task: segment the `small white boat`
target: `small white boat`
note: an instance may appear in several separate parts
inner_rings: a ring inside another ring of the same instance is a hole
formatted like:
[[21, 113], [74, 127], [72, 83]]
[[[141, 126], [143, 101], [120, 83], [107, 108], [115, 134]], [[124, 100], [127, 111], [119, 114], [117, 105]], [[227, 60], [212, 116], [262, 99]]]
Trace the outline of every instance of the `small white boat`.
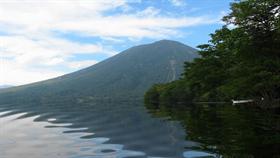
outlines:
[[232, 103], [235, 104], [240, 104], [253, 102], [255, 100], [249, 99], [247, 100], [232, 100]]

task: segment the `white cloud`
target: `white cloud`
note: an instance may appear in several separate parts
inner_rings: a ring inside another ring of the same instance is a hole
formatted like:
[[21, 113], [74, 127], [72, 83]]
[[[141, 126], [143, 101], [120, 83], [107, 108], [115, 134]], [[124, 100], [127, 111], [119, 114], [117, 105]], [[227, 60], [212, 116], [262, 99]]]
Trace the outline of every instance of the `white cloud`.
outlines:
[[[20, 34], [31, 36], [41, 35], [52, 30], [67, 32], [77, 32], [81, 34], [95, 36], [108, 36], [131, 37], [144, 37], [153, 38], [154, 36], [158, 37], [163, 33], [167, 33], [159, 31], [155, 32], [153, 31], [159, 29], [163, 30], [199, 25], [211, 22], [212, 19], [207, 17], [165, 17], [159, 16], [160, 10], [153, 7], [147, 7], [145, 10], [135, 13], [104, 16], [103, 13], [108, 10], [127, 6], [124, 0], [88, 1], [90, 0], [68, 1], [63, 0], [61, 1], [40, 1], [40, 3], [33, 1], [24, 2], [12, 0], [11, 2], [7, 1], [6, 3], [0, 3], [0, 23], [5, 24], [10, 32]], [[174, 2], [177, 4], [182, 3], [178, 1]]]
[[185, 0], [168, 0], [173, 4], [171, 5], [178, 6], [182, 6], [186, 5], [186, 4]]
[[0, 80], [0, 84], [2, 85], [6, 84], [13, 85], [20, 85], [34, 82], [42, 80], [59, 76], [63, 74], [65, 73], [63, 72], [54, 70], [46, 69], [37, 69], [36, 67], [31, 69], [26, 69], [21, 67], [21, 64], [19, 64], [13, 61], [5, 60], [0, 59], [0, 73], [1, 75]]
[[104, 49], [101, 45], [89, 44], [82, 44], [71, 42], [66, 40], [48, 37], [41, 39], [30, 39], [26, 37], [22, 36], [0, 36], [0, 67], [1, 65], [0, 74], [0, 85], [5, 84], [17, 85], [20, 84], [29, 83], [53, 77], [64, 74], [66, 71], [59, 71], [53, 68], [56, 67], [66, 67], [72, 71], [97, 63], [92, 61], [91, 62], [87, 61], [75, 62], [71, 61], [73, 55], [81, 54], [90, 54], [104, 52], [102, 53], [107, 53], [107, 56], [111, 56], [113, 52], [109, 50]]
[[52, 38], [48, 37], [39, 39], [30, 39], [26, 37], [22, 36], [0, 36], [0, 57], [9, 57], [10, 61], [12, 59], [22, 66], [50, 65], [54, 65], [62, 63], [66, 60], [73, 55], [77, 54], [94, 53], [98, 53], [102, 52], [105, 53], [110, 51], [105, 50], [101, 45], [89, 44], [83, 44], [71, 42], [63, 39]]
[[161, 10], [153, 7], [148, 7], [142, 11], [138, 12], [137, 15], [140, 16], [145, 17], [146, 16], [150, 16], [148, 17], [159, 15], [160, 11]]
[[[117, 53], [109, 48], [111, 46], [103, 46], [99, 43], [85, 44], [75, 42], [63, 37], [57, 37], [54, 32], [70, 33], [74, 33], [80, 36], [86, 36], [99, 37], [108, 41], [121, 42], [120, 38], [131, 39], [154, 38], [152, 39], [166, 38], [170, 36], [175, 36], [180, 34], [179, 28], [207, 24], [216, 23], [217, 19], [210, 18], [206, 16], [194, 17], [177, 17], [163, 16], [160, 9], [152, 7], [148, 7], [142, 11], [135, 12], [126, 0], [108, 0], [102, 1], [80, 0], [61, 0], [57, 1], [51, 0], [38, 1], [30, 0], [0, 0], [0, 32], [4, 32], [6, 35], [0, 35], [0, 57], [1, 63], [0, 80], [0, 84], [22, 84], [49, 78], [76, 70], [97, 62], [89, 59], [82, 61], [72, 61], [74, 55], [81, 54], [103, 53], [109, 56]], [[118, 9], [125, 11], [114, 14], [104, 14], [108, 11], [112, 11]], [[58, 67], [68, 67], [67, 71], [56, 68]], [[175, 5], [182, 4], [178, 1], [173, 0]]]
[[99, 62], [95, 60], [84, 60], [82, 61], [76, 61], [68, 62], [67, 65], [68, 66], [72, 68], [77, 70], [80, 69], [93, 65]]

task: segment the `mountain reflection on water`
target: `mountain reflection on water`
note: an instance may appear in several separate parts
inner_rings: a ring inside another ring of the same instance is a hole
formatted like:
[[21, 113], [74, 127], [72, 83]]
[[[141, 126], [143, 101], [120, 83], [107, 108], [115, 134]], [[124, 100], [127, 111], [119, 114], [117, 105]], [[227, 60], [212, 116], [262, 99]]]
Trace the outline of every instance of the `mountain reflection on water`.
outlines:
[[197, 146], [200, 144], [190, 141], [185, 141], [185, 132], [181, 125], [176, 121], [169, 121], [165, 118], [154, 118], [148, 113], [141, 101], [119, 102], [102, 102], [84, 101], [72, 99], [59, 102], [35, 102], [28, 104], [23, 103], [0, 105], [0, 148], [1, 158], [7, 158], [30, 157], [43, 158], [56, 157], [79, 158], [92, 157], [90, 158], [133, 157], [182, 157], [186, 146]]
[[190, 106], [186, 108], [178, 110], [167, 108], [154, 109], [149, 107], [146, 109], [141, 100], [135, 101], [120, 102], [112, 101], [96, 101], [76, 99], [71, 99], [58, 102], [34, 102], [30, 104], [21, 103], [0, 105], [0, 148], [1, 158], [27, 158], [31, 157], [42, 158], [111, 158], [134, 157], [138, 158], [151, 157], [197, 157], [201, 156], [210, 157], [233, 157], [231, 156], [268, 157], [279, 156], [279, 133], [271, 129], [272, 125], [279, 125], [279, 119], [268, 115], [265, 117], [259, 113], [248, 112], [247, 110], [229, 106], [209, 106], [205, 105], [197, 106]]

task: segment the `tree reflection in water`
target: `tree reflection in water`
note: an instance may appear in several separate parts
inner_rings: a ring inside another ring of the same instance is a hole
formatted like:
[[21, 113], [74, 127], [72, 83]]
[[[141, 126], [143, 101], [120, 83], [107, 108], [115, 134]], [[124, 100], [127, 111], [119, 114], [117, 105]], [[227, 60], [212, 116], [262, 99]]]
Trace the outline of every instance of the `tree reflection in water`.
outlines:
[[184, 128], [186, 133], [186, 140], [189, 140], [202, 143], [199, 147], [186, 147], [187, 150], [207, 151], [211, 153], [215, 153], [223, 157], [280, 157], [280, 134], [279, 130], [280, 120], [280, 116], [278, 115], [254, 109], [249, 109], [245, 107], [237, 107], [230, 105], [221, 105], [223, 104], [216, 105], [198, 104], [196, 105], [184, 105], [177, 107], [167, 105], [163, 106], [161, 105], [156, 107], [150, 105], [146, 105], [150, 112], [155, 117], [169, 117], [170, 120], [175, 120], [180, 121]]

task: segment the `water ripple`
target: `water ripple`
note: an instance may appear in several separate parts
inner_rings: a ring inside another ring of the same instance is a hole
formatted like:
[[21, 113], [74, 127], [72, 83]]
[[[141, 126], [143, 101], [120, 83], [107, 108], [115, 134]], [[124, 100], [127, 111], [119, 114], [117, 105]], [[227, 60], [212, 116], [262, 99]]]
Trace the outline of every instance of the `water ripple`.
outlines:
[[19, 105], [8, 105], [10, 106], [1, 105], [0, 114], [0, 146], [1, 158], [16, 158], [20, 157], [25, 158], [33, 157], [40, 158], [118, 158], [171, 157], [182, 157], [186, 143], [184, 140], [185, 136], [184, 130], [178, 122], [170, 122], [165, 119], [152, 117], [146, 112], [144, 107], [137, 104], [120, 103], [96, 104], [84, 104], [80, 105], [60, 102], [58, 103]]

